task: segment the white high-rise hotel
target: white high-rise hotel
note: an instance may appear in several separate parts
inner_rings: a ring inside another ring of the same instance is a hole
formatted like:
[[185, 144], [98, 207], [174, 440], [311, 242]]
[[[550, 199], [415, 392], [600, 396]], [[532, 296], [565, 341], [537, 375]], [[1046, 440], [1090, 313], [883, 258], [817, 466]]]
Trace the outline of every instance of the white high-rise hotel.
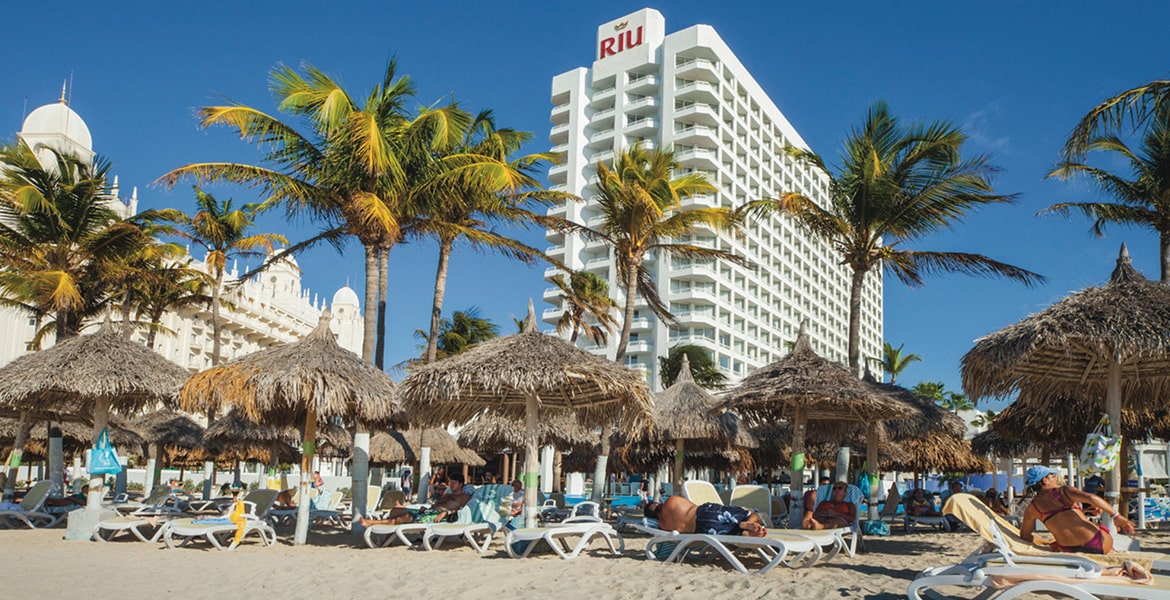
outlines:
[[[684, 172], [702, 172], [718, 189], [718, 193], [685, 199], [682, 206], [737, 207], [749, 201], [796, 190], [820, 202], [826, 197], [827, 181], [821, 172], [796, 164], [783, 153], [785, 146], [808, 147], [711, 26], [699, 24], [666, 36], [664, 16], [653, 9], [644, 9], [599, 26], [592, 68], [578, 68], [552, 78], [551, 144], [567, 158], [548, 173], [554, 189], [570, 192], [587, 200], [554, 207], [548, 212], [592, 227], [600, 223], [594, 202], [595, 163], [612, 163], [615, 153], [638, 142], [653, 148], [673, 148]], [[804, 319], [815, 350], [823, 356], [844, 363], [847, 353], [849, 272], [832, 249], [785, 217], [772, 216], [749, 224], [740, 236], [701, 227], [682, 242], [712, 246], [746, 258], [750, 265], [695, 261], [650, 255], [647, 265], [677, 322], [668, 326], [657, 320], [644, 302], [639, 302], [626, 359], [630, 367], [645, 371], [652, 386], [660, 386], [657, 359], [678, 343], [708, 347], [732, 382], [786, 354]], [[603, 243], [549, 231], [549, 253], [573, 269], [590, 271], [606, 279], [620, 306], [623, 295], [610, 249]], [[862, 299], [860, 354], [866, 362], [880, 358], [883, 335], [882, 275], [877, 271], [868, 278]], [[561, 314], [558, 289], [548, 288], [543, 299], [557, 306], [543, 312], [543, 321], [554, 324]], [[614, 357], [616, 331], [607, 348], [595, 349]]]

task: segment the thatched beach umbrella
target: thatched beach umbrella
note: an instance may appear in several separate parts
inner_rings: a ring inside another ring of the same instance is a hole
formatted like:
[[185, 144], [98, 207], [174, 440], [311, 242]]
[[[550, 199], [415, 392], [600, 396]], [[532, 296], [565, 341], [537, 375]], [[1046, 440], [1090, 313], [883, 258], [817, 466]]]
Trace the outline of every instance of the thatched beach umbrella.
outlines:
[[[191, 411], [217, 410], [233, 406], [248, 422], [278, 425], [303, 425], [303, 443], [301, 497], [308, 499], [317, 428], [338, 419], [350, 424], [360, 420], [367, 423], [392, 422], [397, 412], [396, 391], [392, 379], [373, 365], [339, 346], [329, 328], [329, 312], [325, 309], [316, 328], [301, 340], [284, 346], [263, 350], [197, 374], [183, 387], [180, 396], [181, 408]], [[307, 538], [309, 502], [300, 502], [294, 544], [303, 544]], [[364, 495], [366, 483], [355, 471], [353, 487], [355, 516], [359, 516], [365, 504], [358, 492]]]
[[[111, 443], [124, 455], [140, 455], [145, 439], [125, 419], [115, 415], [111, 415], [108, 429]], [[60, 422], [63, 451], [67, 454], [78, 455], [92, 446], [93, 442], [92, 424], [74, 421]], [[23, 446], [27, 454], [44, 457], [48, 454], [49, 436], [47, 430], [48, 422], [34, 421]], [[17, 419], [0, 419], [0, 447], [10, 447], [14, 445], [19, 425]]]
[[895, 470], [921, 472], [937, 471], [971, 473], [982, 473], [990, 470], [994, 467], [983, 457], [972, 452], [970, 444], [965, 438], [967, 425], [958, 415], [944, 409], [933, 401], [900, 386], [870, 381], [876, 386], [917, 409], [917, 414], [911, 418], [894, 420], [885, 424], [891, 438], [906, 454], [905, 458], [888, 462], [887, 467]]
[[[1164, 404], [1170, 393], [1170, 286], [1148, 280], [1133, 268], [1126, 247], [1122, 245], [1115, 269], [1106, 285], [1087, 288], [1006, 328], [977, 340], [974, 347], [962, 359], [961, 373], [964, 390], [974, 400], [986, 397], [1006, 397], [1016, 393], [1036, 399], [1061, 399], [1084, 400], [1107, 412], [1115, 428], [1122, 426], [1122, 406], [1140, 407], [1145, 403]], [[1108, 495], [1116, 507], [1122, 482], [1121, 462], [1111, 473]]]
[[[634, 436], [630, 450], [646, 445], [664, 444], [671, 446], [672, 480], [676, 494], [681, 494], [682, 488], [684, 461], [690, 453], [720, 455], [724, 450], [757, 448], [759, 443], [735, 414], [723, 412], [719, 401], [694, 381], [687, 356], [684, 353], [677, 380], [669, 387], [655, 396], [652, 417], [647, 427]], [[626, 462], [632, 462], [627, 451]], [[746, 457], [750, 460], [750, 455], [742, 453]]]
[[205, 456], [216, 457], [218, 461], [243, 461], [254, 460], [270, 465], [295, 462], [300, 456], [297, 447], [303, 438], [301, 433], [294, 426], [263, 423], [256, 423], [248, 420], [237, 410], [233, 409], [223, 416], [216, 419], [203, 435]]
[[174, 410], [165, 408], [149, 412], [133, 420], [131, 425], [142, 433], [146, 441], [147, 447], [146, 478], [144, 489], [148, 495], [158, 482], [159, 472], [162, 467], [160, 459], [169, 454], [178, 453], [189, 453], [203, 446], [203, 427], [189, 416]]
[[[853, 457], [861, 457], [870, 441], [868, 424], [862, 423], [840, 424], [822, 421], [810, 421], [806, 428], [805, 462], [816, 466], [818, 470], [836, 467], [840, 447], [851, 448]], [[790, 443], [793, 437], [791, 423], [783, 421], [756, 426], [750, 429], [759, 441], [759, 447], [750, 451], [757, 466], [771, 469], [780, 468], [791, 464], [792, 449]], [[885, 423], [876, 427], [878, 455], [877, 467], [884, 470], [888, 466], [897, 462], [906, 460], [910, 457], [898, 444], [891, 441]], [[858, 458], [855, 465], [859, 467], [862, 459]]]
[[537, 329], [531, 302], [522, 333], [487, 341], [467, 351], [417, 369], [402, 384], [403, 408], [424, 424], [443, 425], [450, 422], [465, 423], [488, 411], [526, 420], [525, 519], [528, 526], [535, 526], [537, 490], [537, 437], [540, 415], [548, 410], [571, 411], [587, 426], [611, 424], [627, 410], [633, 419], [647, 417], [651, 404], [649, 389], [641, 376], [633, 371], [580, 349], [562, 339], [540, 333]]
[[[110, 409], [127, 415], [171, 400], [188, 376], [187, 371], [140, 344], [132, 342], [121, 334], [107, 318], [97, 333], [68, 338], [49, 348], [17, 358], [0, 369], [0, 405], [19, 411], [57, 410], [93, 418], [93, 441], [109, 423]], [[88, 523], [91, 530], [104, 494], [104, 475], [93, 475], [91, 479], [85, 517], [67, 535], [89, 537], [90, 531], [82, 531]]]
[[[809, 420], [827, 421], [841, 424], [853, 422], [870, 423], [867, 445], [867, 459], [872, 466], [877, 464], [878, 435], [877, 422], [893, 419], [912, 417], [917, 413], [916, 409], [853, 374], [848, 368], [819, 356], [813, 351], [803, 321], [794, 346], [788, 355], [755, 371], [729, 392], [725, 400], [725, 406], [757, 425], [787, 419], [793, 426], [792, 496], [799, 498], [802, 494], [806, 427]], [[876, 512], [877, 480], [876, 476], [869, 492], [872, 513]], [[800, 523], [800, 502], [794, 504], [790, 522]]]
[[371, 436], [370, 447], [370, 458], [371, 464], [391, 465], [418, 462], [423, 446], [430, 447], [432, 461], [438, 463], [459, 463], [471, 466], [481, 466], [487, 463], [472, 450], [462, 447], [456, 439], [445, 428], [439, 427], [424, 428], [416, 427], [407, 429], [378, 432]]
[[[526, 423], [521, 419], [491, 413], [485, 413], [459, 431], [459, 443], [483, 453], [502, 453], [507, 449], [517, 450], [525, 447]], [[539, 447], [552, 446], [562, 457], [565, 452], [579, 451], [575, 458], [580, 462], [587, 457], [595, 460], [596, 454], [592, 448], [598, 441], [599, 436], [590, 428], [584, 427], [572, 413], [545, 411], [539, 421], [537, 434]], [[503, 476], [508, 479], [508, 453], [504, 453]], [[574, 464], [582, 470], [591, 470], [592, 466], [587, 467]], [[510, 455], [518, 458], [518, 452], [513, 451]]]

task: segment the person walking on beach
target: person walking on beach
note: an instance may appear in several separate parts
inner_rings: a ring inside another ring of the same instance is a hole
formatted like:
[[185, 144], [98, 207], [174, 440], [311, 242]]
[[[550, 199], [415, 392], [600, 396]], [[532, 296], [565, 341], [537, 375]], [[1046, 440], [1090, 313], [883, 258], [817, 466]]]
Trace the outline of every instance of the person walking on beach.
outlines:
[[408, 468], [403, 471], [400, 481], [400, 487], [408, 503], [411, 499], [412, 481], [412, 471]]
[[1023, 514], [1020, 536], [1027, 542], [1032, 542], [1036, 519], [1040, 520], [1056, 540], [1050, 546], [1053, 551], [1098, 554], [1109, 554], [1113, 549], [1113, 538], [1109, 528], [1095, 524], [1087, 519], [1081, 507], [1082, 503], [1090, 504], [1111, 516], [1119, 530], [1127, 534], [1134, 534], [1134, 526], [1127, 518], [1121, 515], [1101, 497], [1086, 493], [1074, 487], [1060, 484], [1055, 472], [1044, 466], [1033, 466], [1026, 471], [1025, 485], [1034, 491], [1035, 495]]

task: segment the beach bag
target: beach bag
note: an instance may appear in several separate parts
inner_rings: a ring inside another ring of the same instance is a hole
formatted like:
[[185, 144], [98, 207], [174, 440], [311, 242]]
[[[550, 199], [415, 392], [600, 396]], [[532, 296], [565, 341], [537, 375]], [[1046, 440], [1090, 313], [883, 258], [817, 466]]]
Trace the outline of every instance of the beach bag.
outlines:
[[1080, 456], [1080, 464], [1078, 472], [1083, 478], [1096, 473], [1103, 473], [1111, 471], [1117, 466], [1121, 450], [1122, 435], [1113, 435], [1110, 421], [1108, 415], [1104, 415], [1099, 422], [1095, 430], [1087, 435]]
[[867, 520], [862, 523], [864, 534], [869, 535], [886, 536], [890, 535], [889, 525], [883, 521], [879, 521]]
[[92, 475], [119, 474], [122, 469], [117, 456], [109, 440], [108, 430], [104, 428], [99, 435], [98, 440], [95, 446], [91, 451], [88, 466], [88, 472]]

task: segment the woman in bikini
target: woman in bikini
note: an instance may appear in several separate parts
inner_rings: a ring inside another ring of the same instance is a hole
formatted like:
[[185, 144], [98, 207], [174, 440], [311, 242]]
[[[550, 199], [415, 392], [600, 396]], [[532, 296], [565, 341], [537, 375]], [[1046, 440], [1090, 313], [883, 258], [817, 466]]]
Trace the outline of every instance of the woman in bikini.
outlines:
[[851, 527], [856, 517], [858, 507], [844, 499], [847, 491], [846, 484], [842, 482], [837, 482], [832, 485], [830, 493], [830, 498], [820, 503], [814, 512], [805, 514], [802, 525], [804, 529], [818, 530]]
[[1108, 528], [1094, 524], [1086, 518], [1082, 511], [1081, 503], [1090, 504], [1111, 515], [1119, 530], [1128, 534], [1134, 534], [1133, 524], [1099, 496], [1088, 494], [1074, 487], [1061, 485], [1055, 473], [1046, 466], [1034, 466], [1026, 471], [1025, 484], [1035, 492], [1034, 498], [1025, 510], [1020, 535], [1025, 541], [1032, 542], [1035, 522], [1038, 518], [1057, 541], [1050, 546], [1053, 551], [1098, 554], [1109, 554], [1113, 548], [1113, 538]]

